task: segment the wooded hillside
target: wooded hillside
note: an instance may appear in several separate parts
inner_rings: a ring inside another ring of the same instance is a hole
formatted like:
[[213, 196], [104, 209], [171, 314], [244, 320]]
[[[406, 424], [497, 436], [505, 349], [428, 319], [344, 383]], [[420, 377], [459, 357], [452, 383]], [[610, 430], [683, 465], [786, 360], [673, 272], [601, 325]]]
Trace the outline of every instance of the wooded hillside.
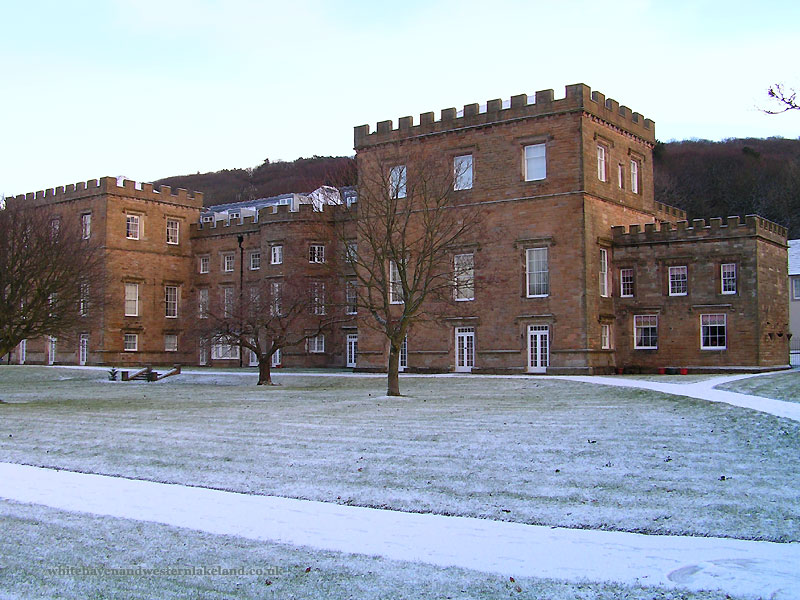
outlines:
[[[789, 228], [789, 238], [800, 238], [800, 140], [771, 138], [767, 139], [732, 139], [721, 142], [699, 140], [659, 143], [654, 151], [655, 200], [685, 209], [690, 219], [718, 217], [756, 213]], [[169, 177], [153, 183], [204, 191], [206, 206], [272, 196], [289, 192], [309, 192], [322, 185], [355, 185], [357, 179], [355, 161], [349, 157], [314, 157], [287, 162], [265, 162], [256, 168], [225, 170], [213, 173]]]

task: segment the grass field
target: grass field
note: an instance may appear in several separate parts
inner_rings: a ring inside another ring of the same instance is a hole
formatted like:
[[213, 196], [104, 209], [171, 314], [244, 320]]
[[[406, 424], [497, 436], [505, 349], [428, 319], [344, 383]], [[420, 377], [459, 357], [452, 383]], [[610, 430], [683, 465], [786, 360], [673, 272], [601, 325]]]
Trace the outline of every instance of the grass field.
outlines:
[[154, 384], [109, 382], [103, 372], [2, 366], [0, 380], [0, 460], [255, 493], [404, 510], [464, 515], [539, 524], [677, 534], [710, 535], [781, 541], [800, 540], [800, 501], [795, 486], [800, 477], [800, 424], [738, 408], [644, 391], [535, 379], [409, 378], [402, 381], [406, 397], [387, 400], [381, 378], [276, 377], [284, 385], [273, 388], [255, 387], [255, 377], [185, 375]]
[[741, 380], [717, 386], [721, 389], [779, 400], [794, 402], [800, 402], [800, 370], [795, 370]]

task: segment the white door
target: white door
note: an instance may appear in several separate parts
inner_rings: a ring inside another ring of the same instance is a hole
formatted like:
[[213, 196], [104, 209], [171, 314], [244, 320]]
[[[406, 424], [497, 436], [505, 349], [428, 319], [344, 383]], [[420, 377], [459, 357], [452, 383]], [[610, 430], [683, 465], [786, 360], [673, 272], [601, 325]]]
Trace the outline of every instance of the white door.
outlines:
[[254, 352], [251, 350], [249, 350], [249, 366], [253, 367], [254, 366], [258, 366], [258, 355]]
[[48, 365], [53, 365], [55, 361], [56, 353], [56, 348], [57, 338], [53, 337], [49, 337], [48, 344]]
[[528, 329], [528, 372], [533, 373], [544, 373], [549, 365], [549, 326], [545, 325], [530, 325]]
[[199, 366], [203, 366], [207, 365], [208, 361], [208, 349], [206, 343], [201, 342], [199, 350]]
[[456, 328], [456, 366], [455, 370], [458, 372], [470, 372], [474, 366], [475, 346], [475, 335], [473, 327], [465, 327], [461, 328]]
[[401, 345], [399, 359], [399, 371], [405, 371], [408, 365], [408, 352], [407, 335], [403, 341]]
[[356, 367], [357, 360], [358, 346], [358, 334], [347, 334], [346, 361], [346, 367]]
[[271, 361], [271, 367], [279, 367], [281, 364], [281, 350], [279, 349], [278, 348], [272, 356]]
[[89, 334], [81, 334], [79, 344], [79, 365], [86, 365], [88, 356]]
[[25, 339], [20, 342], [19, 349], [19, 364], [25, 364], [26, 360], [27, 340]]

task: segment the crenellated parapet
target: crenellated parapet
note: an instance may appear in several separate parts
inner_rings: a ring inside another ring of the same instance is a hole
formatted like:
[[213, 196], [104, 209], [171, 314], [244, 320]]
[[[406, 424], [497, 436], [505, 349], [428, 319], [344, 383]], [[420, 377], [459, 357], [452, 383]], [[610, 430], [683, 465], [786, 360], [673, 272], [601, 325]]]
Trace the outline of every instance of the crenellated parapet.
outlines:
[[436, 120], [433, 112], [421, 113], [416, 125], [412, 116], [400, 117], [395, 129], [392, 120], [378, 122], [376, 131], [371, 132], [369, 124], [354, 127], [354, 143], [356, 149], [422, 136], [432, 135], [461, 129], [479, 127], [522, 119], [572, 112], [586, 112], [601, 120], [649, 143], [655, 143], [655, 126], [653, 121], [611, 99], [583, 84], [566, 85], [565, 98], [554, 99], [554, 91], [550, 89], [536, 92], [534, 97], [524, 94], [513, 96], [506, 102], [500, 99], [489, 100], [483, 107], [476, 103], [465, 105], [460, 113], [454, 107], [441, 110], [440, 119]]
[[185, 189], [179, 188], [173, 192], [170, 186], [163, 185], [156, 189], [151, 183], [140, 183], [130, 180], [123, 180], [120, 186], [117, 177], [104, 177], [96, 179], [20, 195], [7, 199], [11, 202], [23, 203], [28, 206], [39, 206], [72, 201], [94, 196], [105, 195], [123, 196], [201, 209], [203, 205], [203, 192], [190, 192]]
[[687, 217], [687, 212], [676, 207], [659, 202], [655, 202], [656, 218], [662, 221], [684, 221]]
[[748, 215], [743, 218], [737, 216], [709, 219], [707, 224], [704, 219], [696, 219], [690, 222], [685, 220], [675, 222], [647, 223], [642, 230], [641, 225], [617, 226], [612, 227], [613, 244], [620, 246], [633, 246], [646, 244], [709, 240], [729, 238], [758, 236], [782, 245], [786, 246], [787, 229], [775, 223], [756, 215]]
[[251, 233], [257, 231], [259, 227], [272, 223], [311, 222], [327, 222], [331, 220], [337, 207], [333, 205], [322, 205], [316, 208], [312, 203], [298, 204], [296, 210], [292, 210], [290, 205], [283, 205], [271, 206], [260, 209], [257, 215], [214, 220], [209, 222], [191, 223], [190, 230], [192, 237], [213, 237], [221, 235], [230, 235]]
[[254, 233], [258, 231], [259, 222], [256, 216], [246, 216], [239, 218], [223, 219], [205, 223], [190, 223], [190, 234], [192, 238], [213, 237], [224, 235], [233, 235]]

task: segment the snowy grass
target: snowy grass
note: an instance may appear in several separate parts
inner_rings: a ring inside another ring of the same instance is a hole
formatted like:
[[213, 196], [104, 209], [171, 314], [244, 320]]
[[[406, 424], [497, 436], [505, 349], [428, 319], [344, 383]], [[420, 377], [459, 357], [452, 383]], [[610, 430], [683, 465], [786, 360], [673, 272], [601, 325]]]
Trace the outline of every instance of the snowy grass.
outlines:
[[[388, 598], [512, 598], [567, 600], [582, 599], [609, 600], [626, 597], [631, 600], [719, 600], [732, 598], [721, 592], [693, 592], [597, 583], [569, 583], [544, 579], [504, 577], [461, 569], [312, 550], [227, 536], [218, 536], [168, 526], [107, 517], [96, 517], [0, 500], [0, 520], [3, 524], [3, 534], [0, 538], [0, 597], [55, 599], [113, 598], [294, 599], [343, 599], [382, 600]], [[261, 569], [266, 575], [171, 575], [98, 576], [66, 573], [64, 568], [159, 569], [222, 568], [230, 571]], [[61, 574], [50, 572], [62, 568]]]
[[732, 382], [716, 386], [719, 389], [754, 395], [773, 399], [794, 402], [800, 402], [800, 368], [775, 374], [756, 377]]
[[676, 534], [709, 535], [780, 541], [800, 540], [800, 501], [795, 486], [800, 477], [800, 423], [729, 406], [646, 391], [550, 380], [458, 378], [404, 378], [401, 384], [406, 398], [386, 399], [383, 378], [276, 376], [279, 388], [255, 387], [255, 375], [184, 375], [155, 384], [108, 382], [103, 372], [2, 366], [0, 374], [0, 453], [0, 460], [232, 490], [393, 509], [463, 515], [538, 524]]

